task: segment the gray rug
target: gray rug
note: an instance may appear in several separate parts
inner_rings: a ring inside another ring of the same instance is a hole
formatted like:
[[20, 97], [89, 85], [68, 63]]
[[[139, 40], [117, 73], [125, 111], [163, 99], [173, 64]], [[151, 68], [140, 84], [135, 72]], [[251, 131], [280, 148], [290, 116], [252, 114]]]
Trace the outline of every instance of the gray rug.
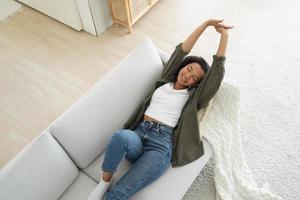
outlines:
[[214, 162], [212, 157], [200, 173], [191, 186], [188, 191], [183, 198], [185, 200], [213, 200], [217, 199], [215, 197], [216, 193], [215, 188], [213, 177], [214, 177], [214, 172], [213, 167], [214, 169]]
[[[271, 191], [279, 195], [286, 200], [293, 200], [300, 199], [300, 82], [300, 39], [299, 18], [300, 2], [295, 0], [286, 1], [280, 0], [268, 1], [264, 0], [260, 1], [256, 0], [244, 1], [226, 0], [226, 6], [222, 8], [214, 7], [211, 2], [201, 2], [202, 10], [214, 10], [226, 19], [234, 24], [236, 29], [230, 38], [230, 44], [228, 51], [225, 76], [240, 83], [241, 96], [240, 117], [240, 132], [244, 153], [249, 167], [258, 186], [261, 187], [265, 181], [269, 181]], [[211, 159], [188, 190], [183, 199], [188, 200], [215, 200], [215, 191], [213, 177], [213, 160]]]

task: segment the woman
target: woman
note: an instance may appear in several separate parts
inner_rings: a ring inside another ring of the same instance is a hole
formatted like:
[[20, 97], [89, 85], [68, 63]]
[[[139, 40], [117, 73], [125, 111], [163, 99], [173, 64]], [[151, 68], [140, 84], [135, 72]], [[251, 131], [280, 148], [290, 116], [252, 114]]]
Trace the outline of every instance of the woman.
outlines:
[[[188, 120], [183, 120], [183, 114], [188, 113], [189, 108], [196, 107], [191, 105], [197, 104], [197, 109], [204, 107], [216, 92], [223, 77], [225, 54], [227, 44], [228, 32], [234, 26], [228, 26], [222, 23], [223, 20], [210, 19], [201, 24], [184, 42], [179, 44], [169, 60], [161, 75], [164, 79], [160, 80], [170, 80], [170, 82], [160, 82], [160, 87], [157, 87], [147, 98], [147, 102], [151, 102], [149, 106], [145, 104], [135, 112], [125, 125], [126, 128], [116, 131], [113, 135], [107, 147], [104, 159], [101, 167], [103, 172], [100, 182], [91, 193], [88, 200], [99, 200], [103, 197], [107, 200], [127, 199], [140, 190], [158, 178], [164, 173], [171, 163], [171, 158], [173, 166], [183, 165], [196, 159], [204, 153], [192, 150], [192, 145], [189, 153], [185, 154], [180, 148], [181, 143], [187, 143], [186, 141], [180, 143], [184, 138], [188, 138], [187, 134], [180, 138], [180, 130], [184, 129], [185, 125], [191, 126]], [[203, 58], [194, 56], [183, 57], [189, 53], [199, 37], [205, 29], [212, 25], [221, 36], [219, 47], [211, 68]], [[113, 174], [124, 157], [132, 163], [131, 167], [114, 186], [110, 187]], [[172, 139], [177, 148], [174, 148], [172, 144]], [[184, 148], [186, 152], [190, 150], [188, 148]]]

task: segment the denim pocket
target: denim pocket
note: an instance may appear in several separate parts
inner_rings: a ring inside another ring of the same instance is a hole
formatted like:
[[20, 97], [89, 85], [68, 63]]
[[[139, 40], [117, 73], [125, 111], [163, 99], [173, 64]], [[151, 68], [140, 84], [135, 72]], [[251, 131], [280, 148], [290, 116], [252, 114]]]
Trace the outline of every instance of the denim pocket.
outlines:
[[172, 130], [172, 129], [165, 126], [162, 126], [161, 124], [160, 129], [161, 130], [164, 132], [166, 132], [170, 134], [171, 135], [172, 134], [174, 130]]
[[163, 137], [170, 143], [172, 142], [172, 137], [173, 131], [171, 129], [161, 126], [160, 125], [159, 132], [162, 136]]

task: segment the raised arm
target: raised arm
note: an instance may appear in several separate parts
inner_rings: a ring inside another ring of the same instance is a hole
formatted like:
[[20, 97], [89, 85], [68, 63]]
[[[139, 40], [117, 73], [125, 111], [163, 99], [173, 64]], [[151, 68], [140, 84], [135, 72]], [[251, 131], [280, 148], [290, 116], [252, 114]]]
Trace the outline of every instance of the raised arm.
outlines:
[[[219, 30], [220, 31], [221, 31], [220, 28], [227, 29], [232, 27], [222, 24], [223, 20], [213, 19], [209, 19], [204, 22], [193, 31], [184, 42], [182, 45], [182, 49], [186, 52], [189, 53], [192, 49], [198, 39], [204, 31], [208, 26], [213, 26]], [[224, 48], [220, 49], [223, 50], [223, 49]]]
[[175, 48], [170, 57], [167, 63], [164, 64], [164, 68], [161, 74], [160, 78], [166, 79], [167, 78], [175, 74], [173, 73], [177, 71], [178, 71], [179, 66], [183, 59], [191, 50], [200, 36], [208, 26], [220, 27], [225, 28], [229, 28], [229, 27], [220, 23], [224, 20], [222, 20], [211, 19], [204, 22], [193, 31], [187, 38], [183, 43], [179, 43]]
[[221, 36], [218, 49], [216, 55], [220, 57], [220, 56], [224, 56], [225, 57], [226, 50], [228, 39], [228, 33], [227, 29], [215, 28], [221, 35]]
[[208, 25], [206, 20], [204, 23], [203, 23], [194, 30], [183, 43], [182, 45], [182, 49], [186, 52], [190, 52], [195, 44], [197, 40], [201, 35], [207, 27]]
[[224, 68], [226, 58], [225, 56], [228, 39], [228, 30], [226, 29], [233, 28], [233, 26], [228, 27], [230, 28], [224, 28], [215, 26], [216, 31], [220, 33], [222, 35], [221, 36], [218, 48], [216, 55], [213, 55], [213, 61], [210, 70], [208, 71], [198, 87], [196, 92], [197, 96], [197, 108], [198, 110], [202, 108], [207, 106], [209, 102], [217, 92], [219, 88], [224, 77], [225, 70], [225, 66]]

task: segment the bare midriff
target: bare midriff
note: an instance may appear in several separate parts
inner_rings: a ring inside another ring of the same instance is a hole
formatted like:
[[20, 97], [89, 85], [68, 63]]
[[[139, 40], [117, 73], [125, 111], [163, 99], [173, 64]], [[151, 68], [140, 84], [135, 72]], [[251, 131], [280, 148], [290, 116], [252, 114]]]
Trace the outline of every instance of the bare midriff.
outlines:
[[146, 115], [145, 113], [144, 115], [144, 120], [148, 121], [152, 121], [156, 122], [160, 124], [165, 124], [153, 118], [151, 118], [151, 117]]

